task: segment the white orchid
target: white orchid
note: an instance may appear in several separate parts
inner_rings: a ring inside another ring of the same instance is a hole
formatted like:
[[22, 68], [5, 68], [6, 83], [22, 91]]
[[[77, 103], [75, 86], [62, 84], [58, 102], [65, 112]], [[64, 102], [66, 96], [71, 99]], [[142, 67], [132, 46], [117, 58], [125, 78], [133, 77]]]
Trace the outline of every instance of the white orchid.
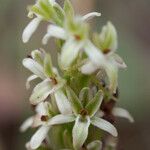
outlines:
[[[43, 149], [62, 150], [79, 150], [83, 149], [92, 150], [100, 150], [110, 148], [116, 149], [118, 131], [110, 121], [114, 122], [116, 117], [120, 117], [128, 119], [130, 122], [134, 122], [133, 118], [127, 110], [114, 106], [118, 98], [116, 93], [118, 88], [118, 72], [119, 68], [126, 68], [126, 65], [120, 56], [116, 54], [118, 43], [117, 31], [111, 22], [108, 22], [102, 29], [101, 34], [91, 34], [88, 22], [90, 18], [101, 16], [101, 14], [97, 12], [89, 13], [83, 16], [76, 16], [70, 0], [65, 0], [62, 8], [55, 0], [36, 0], [35, 5], [30, 6], [28, 17], [33, 18], [24, 30], [22, 37], [24, 43], [28, 42], [42, 20], [48, 22], [47, 32], [43, 38], [42, 43], [47, 45], [49, 38], [53, 37], [57, 39], [58, 48], [58, 68], [53, 66], [50, 54], [41, 49], [32, 51], [28, 57], [23, 60], [23, 66], [33, 73], [27, 79], [25, 88], [30, 89], [30, 82], [36, 79], [39, 79], [37, 84], [34, 88], [30, 97], [30, 102], [35, 108], [35, 114], [28, 118], [19, 129], [23, 132], [30, 128], [38, 128], [26, 145], [27, 150]], [[105, 134], [106, 131], [110, 134]]]
[[[48, 30], [47, 28], [47, 33], [44, 37], [43, 40], [43, 44], [45, 44], [47, 43], [49, 38], [52, 37], [58, 38], [65, 41], [65, 43], [62, 48], [60, 58], [60, 63], [63, 69], [68, 69], [73, 62], [77, 57], [83, 48], [84, 49], [86, 54], [89, 55], [93, 55], [90, 53], [93, 53], [89, 46], [93, 45], [92, 44], [88, 39], [88, 26], [84, 21], [95, 16], [100, 16], [100, 13], [94, 12], [92, 13], [90, 13], [82, 17], [79, 17], [79, 16], [72, 19], [70, 19], [70, 18], [65, 21], [64, 28], [59, 26], [53, 25], [49, 25]], [[98, 56], [97, 57], [101, 58], [101, 56], [96, 49], [93, 49], [97, 51], [95, 52]]]
[[[126, 65], [122, 59], [119, 55], [115, 54], [115, 52], [117, 48], [117, 35], [116, 30], [113, 25], [109, 22], [108, 23], [106, 26], [104, 26], [100, 35], [95, 37], [95, 43], [97, 46], [97, 47], [90, 44], [88, 47], [91, 47], [91, 49], [95, 49], [95, 54], [93, 50], [93, 55], [91, 55], [89, 54], [90, 57], [89, 58], [84, 65], [80, 69], [82, 73], [87, 74], [91, 74], [100, 69], [104, 69], [106, 72], [110, 83], [109, 88], [111, 91], [115, 93], [118, 85], [118, 68], [126, 68]], [[96, 52], [97, 50], [101, 56], [101, 59]]]
[[[54, 1], [56, 0], [36, 0], [36, 2], [33, 6], [32, 5], [29, 9], [28, 17], [31, 18], [33, 18], [29, 24], [27, 25], [23, 32], [22, 37], [23, 42], [26, 43], [28, 42], [33, 34], [37, 29], [39, 25], [42, 20], [45, 20], [49, 22], [57, 22], [58, 24], [59, 20], [59, 17], [58, 17], [54, 8], [54, 7], [58, 8], [60, 6]], [[33, 17], [35, 15], [34, 19]]]
[[80, 149], [83, 145], [88, 136], [88, 131], [90, 124], [91, 124], [107, 132], [116, 137], [117, 135], [117, 131], [115, 127], [112, 124], [105, 120], [96, 116], [95, 115], [99, 108], [101, 104], [103, 98], [103, 94], [100, 90], [93, 99], [87, 103], [87, 104], [84, 108], [81, 102], [73, 91], [69, 88], [67, 88], [67, 92], [68, 98], [72, 106], [73, 112], [73, 114], [62, 115], [62, 114], [54, 116], [54, 117], [49, 120], [48, 125], [53, 126], [51, 125], [55, 125], [67, 123], [75, 121], [75, 122], [72, 133], [73, 139], [73, 145], [76, 150]]
[[53, 67], [51, 61], [50, 55], [47, 54], [43, 51], [36, 50], [31, 53], [31, 58], [25, 58], [23, 61], [23, 65], [32, 72], [35, 73], [29, 77], [26, 84], [27, 88], [31, 87], [30, 86], [30, 82], [35, 79], [38, 78], [42, 79], [43, 81], [36, 85], [34, 89], [30, 98], [30, 100], [31, 104], [35, 105], [40, 102], [45, 100], [51, 93], [53, 93], [59, 89], [65, 84], [65, 80], [61, 79], [61, 78], [58, 73], [56, 68]]

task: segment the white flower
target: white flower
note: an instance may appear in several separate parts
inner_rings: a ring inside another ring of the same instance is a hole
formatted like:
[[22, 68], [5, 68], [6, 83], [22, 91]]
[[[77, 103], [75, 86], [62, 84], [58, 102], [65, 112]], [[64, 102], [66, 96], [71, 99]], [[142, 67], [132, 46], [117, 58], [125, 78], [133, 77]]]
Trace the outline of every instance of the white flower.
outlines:
[[[27, 43], [30, 39], [33, 34], [37, 29], [41, 21], [46, 19], [47, 20], [49, 21], [51, 18], [52, 17], [45, 15], [50, 12], [47, 12], [48, 9], [50, 10], [53, 9], [49, 6], [53, 6], [52, 7], [56, 4], [55, 0], [42, 0], [44, 1], [40, 0], [37, 0], [35, 4], [35, 5], [32, 6], [31, 9], [28, 14], [28, 15], [31, 19], [35, 13], [36, 17], [31, 20], [30, 22], [25, 28], [22, 35], [22, 39], [24, 43]], [[41, 5], [41, 4], [46, 6], [48, 8], [46, 9], [44, 9]], [[38, 13], [37, 11], [38, 8]]]
[[25, 58], [23, 61], [23, 65], [32, 72], [33, 72], [33, 75], [29, 76], [26, 83], [27, 88], [31, 87], [30, 86], [30, 82], [35, 79], [37, 78], [41, 78], [43, 81], [37, 84], [34, 89], [30, 98], [30, 100], [31, 104], [35, 105], [45, 100], [48, 96], [56, 91], [62, 87], [65, 83], [65, 82], [59, 75], [56, 69], [56, 68], [53, 67], [51, 63], [51, 59], [49, 55], [44, 52], [38, 51], [40, 50], [36, 50], [32, 52], [31, 55], [32, 58]]
[[[88, 54], [89, 58], [84, 65], [80, 69], [82, 73], [87, 74], [91, 74], [100, 69], [104, 69], [105, 70], [109, 80], [109, 87], [110, 91], [115, 93], [118, 85], [118, 68], [126, 68], [126, 65], [120, 56], [115, 53], [118, 44], [117, 37], [117, 33], [115, 27], [111, 24], [113, 23], [108, 22], [106, 26], [103, 27], [102, 31], [99, 36], [96, 34], [94, 38], [94, 43], [96, 46], [90, 43], [88, 43], [86, 50]], [[99, 52], [99, 56], [98, 54]]]
[[101, 118], [95, 116], [95, 115], [99, 108], [101, 104], [103, 97], [103, 95], [101, 91], [97, 93], [95, 97], [89, 102], [88, 102], [84, 108], [81, 102], [73, 91], [69, 88], [67, 88], [67, 93], [70, 103], [71, 103], [74, 114], [62, 115], [57, 115], [49, 120], [47, 124], [51, 126], [54, 125], [67, 123], [75, 121], [75, 123], [72, 131], [73, 139], [73, 145], [76, 150], [80, 149], [84, 143], [88, 136], [88, 132], [90, 124], [91, 124], [107, 132], [108, 132], [114, 136], [117, 136], [117, 131], [115, 127], [112, 124], [105, 120]]
[[[65, 23], [65, 27], [64, 28], [54, 25], [49, 25], [48, 30], [47, 28], [47, 33], [44, 37], [42, 42], [45, 44], [47, 43], [49, 38], [52, 37], [58, 38], [64, 40], [65, 40], [65, 44], [63, 45], [60, 57], [60, 63], [63, 68], [63, 69], [67, 69], [73, 62], [77, 57], [79, 53], [82, 49], [86, 49], [87, 45], [89, 45], [88, 34], [88, 27], [84, 20], [86, 20], [94, 16], [100, 16], [100, 14], [95, 12], [94, 13], [90, 13], [86, 15], [83, 17], [76, 17], [72, 20], [68, 19]], [[85, 51], [85, 54], [86, 52], [88, 56], [90, 54]], [[99, 53], [97, 52], [99, 57], [101, 57]], [[91, 51], [90, 55], [92, 53], [92, 49]], [[95, 50], [97, 51], [97, 49]]]
[[36, 114], [35, 115], [28, 118], [27, 118], [21, 126], [20, 129], [21, 132], [25, 132], [28, 128], [33, 127], [37, 127], [44, 124], [45, 122], [44, 123], [41, 119], [42, 116], [49, 116], [48, 109], [48, 103], [46, 102], [41, 102], [43, 103], [39, 103], [36, 107], [35, 112], [36, 110]]

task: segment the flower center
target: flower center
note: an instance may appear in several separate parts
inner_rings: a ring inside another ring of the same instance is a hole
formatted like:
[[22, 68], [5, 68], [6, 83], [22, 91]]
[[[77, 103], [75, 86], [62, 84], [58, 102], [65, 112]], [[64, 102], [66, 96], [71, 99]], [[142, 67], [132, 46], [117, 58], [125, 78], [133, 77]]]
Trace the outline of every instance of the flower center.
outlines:
[[88, 115], [88, 111], [86, 109], [82, 109], [80, 112], [80, 116], [81, 115], [84, 117]]
[[81, 36], [77, 35], [74, 35], [74, 36], [77, 41], [80, 41], [81, 40]]

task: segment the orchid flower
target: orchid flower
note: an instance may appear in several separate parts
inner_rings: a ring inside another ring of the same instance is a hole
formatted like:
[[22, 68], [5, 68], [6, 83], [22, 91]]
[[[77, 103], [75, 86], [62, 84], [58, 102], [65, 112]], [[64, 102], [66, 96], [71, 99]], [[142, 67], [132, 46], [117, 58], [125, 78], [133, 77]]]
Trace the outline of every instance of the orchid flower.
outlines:
[[52, 126], [53, 125], [54, 125], [62, 124], [76, 121], [75, 122], [72, 132], [73, 138], [73, 145], [76, 150], [80, 149], [83, 145], [88, 136], [88, 134], [89, 126], [92, 125], [97, 127], [107, 132], [116, 137], [117, 135], [118, 134], [116, 129], [112, 124], [105, 120], [96, 116], [95, 115], [99, 108], [103, 99], [103, 94], [101, 91], [97, 92], [97, 93], [93, 99], [87, 103], [88, 104], [84, 107], [79, 99], [73, 91], [72, 89], [68, 88], [67, 87], [67, 92], [68, 98], [71, 104], [73, 112], [73, 114], [63, 115], [62, 114], [54, 116], [54, 117], [49, 120], [48, 125]]
[[93, 53], [93, 56], [90, 57], [81, 68], [81, 72], [85, 74], [91, 74], [100, 69], [104, 69], [106, 72], [110, 83], [109, 88], [111, 91], [115, 93], [118, 85], [118, 68], [126, 68], [126, 65], [120, 56], [115, 53], [118, 44], [117, 43], [117, 35], [115, 27], [109, 22], [108, 23], [106, 26], [104, 26], [100, 35], [95, 35], [95, 42], [94, 42], [96, 46], [89, 45], [90, 48], [91, 46], [91, 49], [95, 49], [95, 51], [99, 51], [99, 52], [101, 55], [101, 60], [99, 57], [98, 58], [96, 53]]
[[51, 59], [50, 55], [47, 54], [43, 51], [35, 50], [31, 53], [31, 57], [27, 58], [26, 57], [23, 61], [24, 68], [25, 67], [31, 71], [34, 74], [28, 77], [26, 85], [28, 89], [30, 86], [30, 82], [35, 79], [38, 78], [39, 78], [43, 81], [39, 83], [35, 86], [35, 87], [30, 98], [30, 100], [31, 104], [35, 105], [40, 102], [44, 101], [51, 93], [53, 93], [59, 89], [65, 84], [65, 80], [61, 79], [61, 78], [58, 73], [57, 69], [52, 66]]

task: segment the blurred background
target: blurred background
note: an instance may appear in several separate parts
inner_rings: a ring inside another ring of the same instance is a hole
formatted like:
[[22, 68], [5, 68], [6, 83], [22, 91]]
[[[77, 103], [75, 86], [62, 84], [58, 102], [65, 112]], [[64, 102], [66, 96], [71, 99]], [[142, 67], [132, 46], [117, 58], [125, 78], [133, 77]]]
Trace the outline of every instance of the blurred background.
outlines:
[[[150, 0], [76, 0], [72, 0], [75, 6], [77, 13], [85, 14], [91, 11], [98, 11], [102, 13], [101, 18], [94, 19], [90, 23], [93, 25], [93, 29], [100, 32], [102, 26], [109, 20], [116, 26], [119, 36], [119, 47], [118, 52], [124, 59], [128, 66], [127, 70], [119, 72], [120, 99], [119, 106], [128, 109], [135, 119], [135, 124], [130, 124], [127, 120], [118, 119], [118, 127], [120, 139], [119, 142], [118, 150], [150, 150], [150, 81], [150, 8], [149, 10]], [[30, 20], [26, 17], [27, 13], [26, 6], [34, 3], [34, 0], [0, 0], [0, 150], [23, 150], [25, 142], [29, 140], [32, 131], [22, 134], [19, 131], [19, 127], [25, 118], [32, 114], [30, 106], [28, 102], [28, 98], [31, 91], [25, 91], [25, 81], [29, 72], [22, 67], [22, 59], [33, 49], [41, 47], [41, 39], [46, 31], [46, 25], [44, 24], [40, 27], [37, 33], [33, 37], [28, 44], [23, 44], [21, 40], [22, 31], [29, 21]], [[49, 50], [55, 55], [55, 51], [49, 45], [44, 49]], [[63, 0], [57, 0], [62, 4]]]

